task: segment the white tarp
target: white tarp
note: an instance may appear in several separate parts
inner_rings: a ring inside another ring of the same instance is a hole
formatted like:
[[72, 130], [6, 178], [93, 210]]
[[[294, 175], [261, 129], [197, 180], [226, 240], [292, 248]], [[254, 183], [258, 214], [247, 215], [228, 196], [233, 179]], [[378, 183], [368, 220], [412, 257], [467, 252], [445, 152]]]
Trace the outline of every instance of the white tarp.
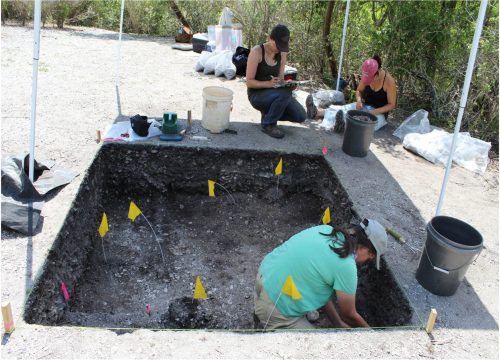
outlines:
[[[451, 145], [454, 135], [442, 130], [434, 130], [428, 134], [411, 133], [406, 135], [403, 142], [403, 146], [407, 149], [420, 155], [430, 162], [437, 163], [446, 166], [450, 153]], [[488, 154], [492, 144], [472, 137], [466, 132], [462, 132], [457, 135], [456, 146], [452, 160], [456, 164], [476, 173], [483, 175], [486, 170], [489, 161]]]

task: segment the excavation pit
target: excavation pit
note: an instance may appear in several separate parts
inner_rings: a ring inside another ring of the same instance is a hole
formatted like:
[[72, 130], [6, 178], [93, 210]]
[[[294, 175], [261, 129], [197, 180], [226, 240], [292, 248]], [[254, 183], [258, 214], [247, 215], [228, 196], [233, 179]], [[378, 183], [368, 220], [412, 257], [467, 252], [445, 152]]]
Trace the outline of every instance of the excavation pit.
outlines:
[[[113, 328], [186, 329], [254, 329], [253, 290], [256, 272], [263, 257], [295, 233], [320, 223], [324, 209], [330, 206], [333, 226], [345, 225], [359, 219], [353, 211], [350, 199], [324, 157], [259, 151], [223, 150], [137, 144], [106, 144], [100, 149], [83, 180], [79, 191], [28, 298], [24, 314], [26, 322], [50, 325], [68, 325]], [[382, 268], [378, 272], [373, 265], [366, 265], [359, 273], [357, 308], [370, 325], [380, 327], [405, 325], [411, 322], [412, 312], [407, 299], [395, 281], [386, 263], [382, 260]], [[201, 280], [208, 298], [204, 300], [192, 300], [197, 275]], [[132, 200], [143, 213], [133, 221], [127, 217]], [[102, 239], [97, 231], [106, 212], [109, 229]], [[208, 195], [208, 180], [215, 180], [215, 198]], [[274, 168], [283, 158], [283, 171], [278, 180]], [[329, 327], [323, 313], [315, 325]], [[60, 288], [63, 281], [70, 296], [67, 302]]]

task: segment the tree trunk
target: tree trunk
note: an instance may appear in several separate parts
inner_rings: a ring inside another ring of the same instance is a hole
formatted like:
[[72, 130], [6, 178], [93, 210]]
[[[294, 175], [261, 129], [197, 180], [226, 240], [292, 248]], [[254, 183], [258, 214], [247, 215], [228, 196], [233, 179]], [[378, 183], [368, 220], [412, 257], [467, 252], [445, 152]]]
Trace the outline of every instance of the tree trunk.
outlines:
[[169, 1], [170, 6], [175, 15], [180, 21], [184, 27], [186, 27], [191, 30], [191, 27], [189, 23], [185, 18], [174, 0], [170, 0], [172, 1]]
[[[333, 49], [329, 37], [331, 26], [333, 8], [335, 4], [335, 1], [328, 1], [327, 8], [325, 14], [324, 26], [323, 31], [323, 41], [327, 58], [328, 64], [332, 78], [336, 78], [337, 64], [334, 58]], [[321, 69], [323, 73], [323, 65]]]

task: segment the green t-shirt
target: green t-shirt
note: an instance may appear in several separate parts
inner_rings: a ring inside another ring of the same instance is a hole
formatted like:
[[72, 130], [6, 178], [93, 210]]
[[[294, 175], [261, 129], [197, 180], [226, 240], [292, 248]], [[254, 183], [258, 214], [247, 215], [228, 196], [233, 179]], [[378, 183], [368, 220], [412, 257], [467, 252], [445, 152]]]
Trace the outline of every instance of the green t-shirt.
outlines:
[[[300, 316], [324, 306], [331, 297], [335, 289], [349, 294], [355, 294], [357, 286], [357, 270], [355, 261], [352, 255], [342, 258], [331, 249], [329, 245], [333, 244], [334, 238], [320, 234], [330, 234], [333, 228], [328, 225], [322, 225], [309, 228], [293, 236], [287, 241], [264, 257], [260, 267], [262, 278], [263, 286], [271, 300], [275, 303], [280, 295], [276, 308], [284, 315], [290, 317]], [[288, 295], [280, 293], [286, 280], [289, 274], [301, 295], [301, 299], [294, 300]], [[342, 235], [335, 247], [340, 247], [345, 239]]]

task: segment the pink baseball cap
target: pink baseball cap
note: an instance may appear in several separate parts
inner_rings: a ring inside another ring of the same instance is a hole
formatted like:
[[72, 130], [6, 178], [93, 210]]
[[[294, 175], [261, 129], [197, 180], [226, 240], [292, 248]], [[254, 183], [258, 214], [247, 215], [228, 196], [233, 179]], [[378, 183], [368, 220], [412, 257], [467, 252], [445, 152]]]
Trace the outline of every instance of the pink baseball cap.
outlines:
[[365, 60], [362, 65], [362, 72], [361, 81], [367, 85], [371, 83], [374, 77], [378, 70], [378, 63], [375, 59], [371, 58], [366, 60]]

